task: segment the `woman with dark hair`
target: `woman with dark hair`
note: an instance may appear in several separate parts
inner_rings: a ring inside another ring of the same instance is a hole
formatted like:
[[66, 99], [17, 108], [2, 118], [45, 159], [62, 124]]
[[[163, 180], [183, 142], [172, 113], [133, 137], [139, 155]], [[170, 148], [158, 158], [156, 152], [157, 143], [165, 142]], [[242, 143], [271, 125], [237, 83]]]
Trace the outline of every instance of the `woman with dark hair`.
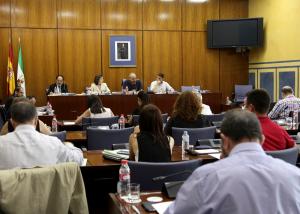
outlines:
[[102, 75], [96, 75], [94, 79], [94, 81], [91, 85], [90, 89], [92, 94], [106, 94], [111, 93], [111, 92], [106, 83], [104, 83], [104, 79]]
[[135, 127], [134, 133], [130, 137], [129, 141], [130, 153], [130, 159], [139, 161], [148, 162], [167, 162], [171, 161], [171, 155], [174, 142], [173, 138], [166, 135], [163, 130], [163, 126], [161, 114], [160, 110], [154, 105], [150, 104], [144, 106], [140, 114], [139, 122], [139, 126]]
[[128, 125], [129, 123], [132, 127], [132, 125], [136, 125], [138, 124], [133, 124], [132, 118], [132, 115], [137, 115], [140, 115], [141, 112], [143, 107], [148, 104], [150, 104], [150, 99], [148, 95], [148, 94], [143, 91], [140, 91], [137, 95], [137, 101], [138, 107], [134, 109], [134, 110], [131, 115], [128, 115]]
[[168, 121], [166, 125], [165, 130], [166, 134], [170, 135], [171, 137], [172, 133], [172, 127], [185, 128], [201, 128], [210, 126], [210, 124], [208, 120], [201, 114], [202, 108], [202, 107], [196, 94], [190, 91], [186, 91], [181, 94], [177, 99], [174, 106], [173, 113], [171, 117]]
[[99, 96], [95, 95], [91, 95], [89, 96], [88, 97], [88, 106], [89, 108], [81, 115], [76, 119], [75, 124], [81, 124], [82, 120], [83, 117], [100, 118], [113, 117], [114, 115], [110, 108], [105, 108], [103, 105], [101, 100]]

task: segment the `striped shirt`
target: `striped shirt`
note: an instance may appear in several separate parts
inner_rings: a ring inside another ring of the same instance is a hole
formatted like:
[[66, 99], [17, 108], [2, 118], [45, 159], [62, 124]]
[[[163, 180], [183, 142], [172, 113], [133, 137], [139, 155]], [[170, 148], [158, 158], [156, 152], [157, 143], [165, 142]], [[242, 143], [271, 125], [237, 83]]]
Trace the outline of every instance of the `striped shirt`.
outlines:
[[300, 99], [294, 96], [294, 95], [290, 95], [285, 98], [277, 102], [273, 109], [272, 110], [268, 115], [271, 119], [283, 119], [288, 118], [291, 111], [298, 112], [300, 111]]

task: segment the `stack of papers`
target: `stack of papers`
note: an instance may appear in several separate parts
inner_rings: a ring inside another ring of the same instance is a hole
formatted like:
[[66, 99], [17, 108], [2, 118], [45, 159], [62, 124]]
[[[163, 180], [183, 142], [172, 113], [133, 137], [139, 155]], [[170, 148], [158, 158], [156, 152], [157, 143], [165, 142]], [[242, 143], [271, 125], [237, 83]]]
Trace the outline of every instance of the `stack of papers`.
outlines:
[[208, 154], [215, 153], [219, 153], [220, 151], [216, 149], [202, 149], [200, 150], [195, 150], [196, 153], [200, 155]]
[[157, 211], [158, 214], [161, 214], [165, 213], [165, 212], [172, 202], [173, 201], [169, 201], [169, 202], [156, 203], [152, 204], [153, 208]]
[[109, 159], [113, 160], [120, 161], [124, 159], [129, 159], [129, 152], [127, 149], [128, 153], [124, 152], [124, 149], [121, 150], [104, 150], [103, 153], [103, 157]]

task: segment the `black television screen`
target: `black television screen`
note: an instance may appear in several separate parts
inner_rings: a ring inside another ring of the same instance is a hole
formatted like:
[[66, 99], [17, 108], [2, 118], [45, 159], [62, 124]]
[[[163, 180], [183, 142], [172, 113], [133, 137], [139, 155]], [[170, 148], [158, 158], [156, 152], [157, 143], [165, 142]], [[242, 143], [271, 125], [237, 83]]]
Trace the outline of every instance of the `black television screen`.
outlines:
[[227, 20], [208, 20], [208, 27], [207, 31], [208, 35], [208, 48], [225, 48], [248, 47], [257, 47], [262, 46], [263, 42], [263, 18], [251, 18], [249, 19]]

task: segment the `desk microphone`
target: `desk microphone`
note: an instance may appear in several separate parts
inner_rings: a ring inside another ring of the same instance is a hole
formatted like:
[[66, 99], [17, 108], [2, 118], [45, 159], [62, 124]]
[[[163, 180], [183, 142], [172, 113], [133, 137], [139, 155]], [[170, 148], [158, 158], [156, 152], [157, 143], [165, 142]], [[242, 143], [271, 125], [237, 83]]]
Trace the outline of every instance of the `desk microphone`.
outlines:
[[175, 176], [185, 174], [190, 174], [193, 172], [190, 170], [185, 170], [183, 171], [182, 171], [174, 173], [164, 176], [160, 176], [152, 178], [152, 181], [156, 182], [158, 181], [162, 181]]

